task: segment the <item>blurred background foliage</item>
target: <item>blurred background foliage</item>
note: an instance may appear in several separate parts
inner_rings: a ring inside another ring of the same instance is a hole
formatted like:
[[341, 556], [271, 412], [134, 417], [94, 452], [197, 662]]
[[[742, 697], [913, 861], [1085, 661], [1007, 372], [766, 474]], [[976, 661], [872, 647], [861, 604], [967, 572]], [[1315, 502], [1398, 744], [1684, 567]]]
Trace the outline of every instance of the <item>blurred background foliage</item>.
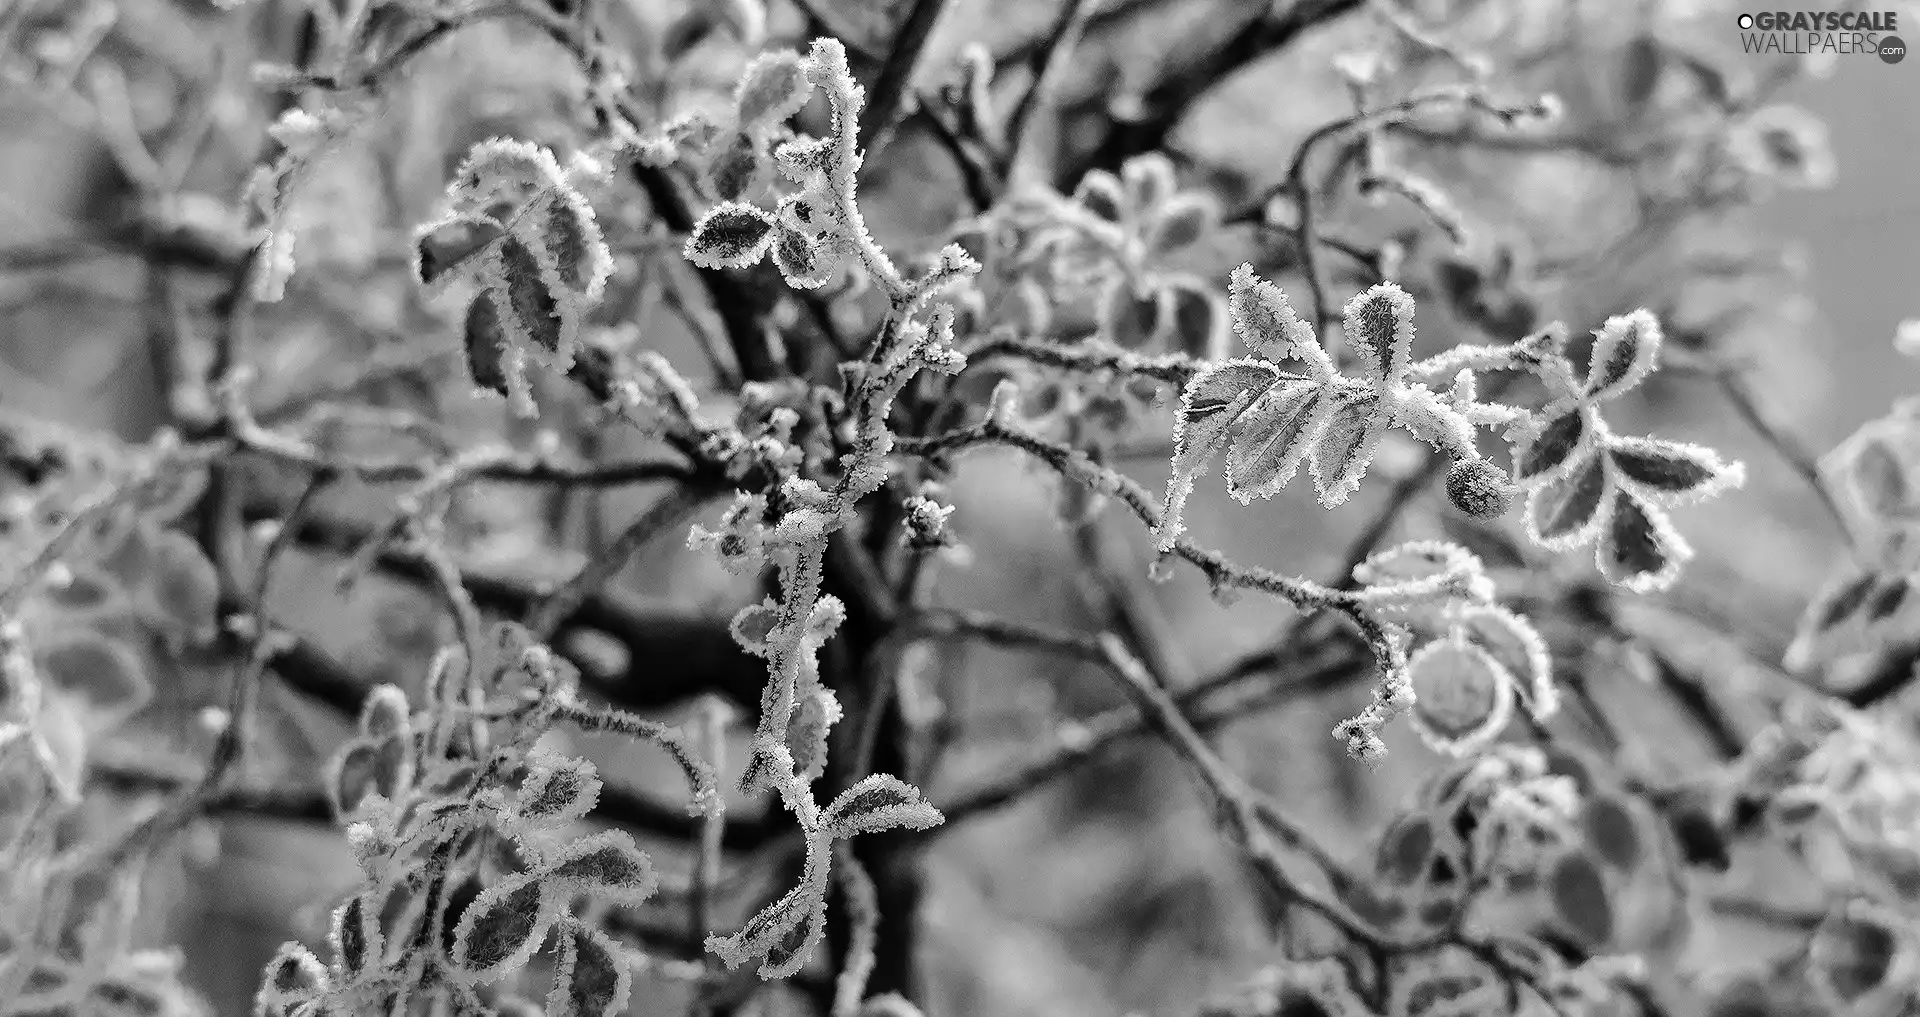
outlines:
[[[1512, 151], [1440, 140], [1406, 142], [1405, 164], [1446, 185], [1477, 236], [1517, 245], [1534, 264], [1560, 267], [1539, 308], [1582, 331], [1635, 306], [1653, 307], [1691, 350], [1746, 365], [1755, 404], [1815, 454], [1913, 388], [1916, 369], [1889, 346], [1897, 321], [1920, 314], [1919, 65], [1856, 57], [1788, 82], [1777, 95], [1812, 117], [1809, 182], [1746, 210], [1688, 217], [1640, 200], [1671, 167], [1659, 153], [1612, 159], [1681, 118], [1701, 82], [1672, 53], [1741, 83], [1770, 73], [1771, 62], [1739, 52], [1733, 4], [1602, 0], [1413, 0], [1403, 6], [1468, 50], [1487, 53], [1515, 95], [1558, 93], [1593, 150]], [[141, 439], [170, 417], [174, 367], [154, 358], [157, 341], [215, 327], [222, 258], [244, 224], [238, 196], [275, 108], [246, 63], [294, 45], [293, 5], [259, 0], [228, 13], [196, 0], [9, 0], [0, 16], [12, 31], [7, 83], [0, 87], [0, 409]], [[1162, 747], [1104, 755], [1024, 801], [944, 833], [929, 859], [925, 962], [930, 1013], [1102, 1017], [1131, 1011], [1182, 1012], [1262, 962], [1257, 915], [1202, 802]], [[305, 198], [302, 273], [286, 300], [259, 315], [260, 405], [310, 403], [373, 362], [404, 366], [365, 393], [374, 401], [432, 405], [465, 428], [529, 440], [529, 428], [443, 385], [456, 350], [443, 321], [417, 304], [403, 266], [406, 231], [431, 215], [448, 173], [471, 143], [497, 133], [565, 146], [581, 136], [566, 99], [576, 83], [545, 45], [488, 25], [435, 48], [402, 83], [379, 130], [332, 161]], [[1633, 415], [1749, 461], [1747, 489], [1681, 515], [1702, 559], [1652, 607], [1672, 602], [1784, 643], [1803, 602], [1845, 544], [1802, 479], [1744, 424], [1713, 380], [1682, 369], [1662, 374]], [[151, 906], [155, 936], [183, 944], [190, 978], [226, 1013], [241, 1013], [262, 964], [284, 937], [316, 934], [325, 897], [353, 877], [343, 841], [314, 824], [234, 815], [190, 838]], [[946, 603], [1083, 627], [1104, 618], [1112, 591], [1078, 566], [1090, 556], [1107, 576], [1143, 575], [1150, 551], [1129, 519], [1074, 532], [1057, 523], [1051, 489], [1022, 463], [982, 456], [962, 472], [956, 522], [973, 564], [951, 574]], [[1071, 187], [1071, 169], [1161, 86], [1215, 51], [1267, 5], [1246, 0], [1107, 0], [1038, 125], [1020, 176]], [[1349, 108], [1331, 58], [1378, 36], [1374, 21], [1345, 16], [1219, 82], [1166, 137], [1187, 181], [1215, 188], [1229, 209], [1277, 183], [1301, 137]], [[1229, 728], [1228, 761], [1304, 815], [1337, 851], [1352, 853], [1435, 759], [1401, 729], [1380, 772], [1366, 773], [1326, 733], [1367, 695], [1360, 686], [1301, 697]], [[943, 648], [926, 670], [958, 734], [929, 793], [936, 802], [1051, 736], [1058, 721], [1122, 704], [1110, 682], [997, 650]], [[445, 632], [414, 589], [373, 579], [339, 595], [330, 558], [316, 551], [280, 573], [278, 608], [369, 681], [414, 682]], [[562, 575], [614, 525], [646, 505], [644, 492], [562, 503], [493, 488], [461, 502], [470, 561], [533, 578]], [[1237, 561], [1324, 576], [1388, 484], [1375, 483], [1345, 513], [1325, 514], [1296, 492], [1252, 510], [1203, 491], [1189, 525]], [[885, 245], [927, 251], [967, 210], [955, 163], [925, 124], [909, 118], [870, 166], [862, 202]], [[1284, 613], [1264, 600], [1221, 607], [1191, 575], [1144, 589], [1175, 675], [1197, 676], [1272, 637]], [[1591, 645], [1563, 662], [1632, 727], [1630, 750], [1650, 773], [1683, 774], [1712, 755], [1623, 651]], [[662, 117], [730, 87], [740, 63], [723, 45], [668, 67], [661, 41], [686, 0], [618, 0], [643, 100]], [[1056, 18], [1055, 0], [957, 0], [937, 24], [915, 82], [927, 94], [955, 79], [965, 45], [978, 43], [1012, 63]], [[740, 590], [708, 563], [668, 543], [643, 553], [620, 579], [622, 597], [723, 616]], [[657, 309], [677, 294], [667, 266], [632, 250], [620, 278], [644, 327], [635, 340], [692, 368], [702, 355], [687, 324]], [[345, 730], [325, 711], [276, 695], [271, 757], [293, 778], [308, 772]], [[192, 742], [194, 713], [212, 697], [205, 675], [167, 675], [145, 722], [158, 741]], [[819, 0], [815, 14], [859, 55], [885, 45], [899, 3]], [[1243, 230], [1182, 256], [1215, 282], [1258, 246]], [[1430, 350], [1468, 335], [1437, 299], [1422, 302], [1420, 342]], [[1342, 221], [1358, 235], [1393, 237], [1417, 221], [1391, 204]], [[1445, 533], [1439, 498], [1430, 492], [1403, 524], [1409, 536]], [[389, 503], [365, 490], [338, 499], [331, 511], [374, 521]], [[649, 775], [660, 761], [599, 745], [601, 767]], [[1166, 449], [1148, 447], [1126, 464], [1150, 488], [1163, 481]], [[809, 27], [796, 7], [773, 3], [773, 37], [798, 40]], [[640, 1012], [678, 1012], [672, 992], [638, 992]], [[563, 401], [541, 426], [582, 441]], [[1266, 270], [1297, 292], [1285, 256], [1267, 250]], [[1714, 265], [1772, 260], [1771, 272], [1714, 272]], [[128, 138], [155, 139], [150, 167], [129, 152]], [[1716, 658], [1715, 677], [1740, 683], [1732, 658]], [[1680, 642], [1711, 656], [1706, 638], [1681, 630]]]

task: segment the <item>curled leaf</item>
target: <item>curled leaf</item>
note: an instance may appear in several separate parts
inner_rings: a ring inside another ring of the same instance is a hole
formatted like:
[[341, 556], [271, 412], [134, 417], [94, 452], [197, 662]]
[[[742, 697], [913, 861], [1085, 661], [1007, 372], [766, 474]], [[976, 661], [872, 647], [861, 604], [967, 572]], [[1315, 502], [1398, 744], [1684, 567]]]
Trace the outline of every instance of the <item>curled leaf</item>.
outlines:
[[853, 785], [836, 797], [822, 815], [822, 824], [833, 831], [838, 838], [896, 828], [923, 830], [938, 825], [943, 819], [939, 811], [929, 804], [919, 790], [896, 777], [885, 774], [874, 774]]

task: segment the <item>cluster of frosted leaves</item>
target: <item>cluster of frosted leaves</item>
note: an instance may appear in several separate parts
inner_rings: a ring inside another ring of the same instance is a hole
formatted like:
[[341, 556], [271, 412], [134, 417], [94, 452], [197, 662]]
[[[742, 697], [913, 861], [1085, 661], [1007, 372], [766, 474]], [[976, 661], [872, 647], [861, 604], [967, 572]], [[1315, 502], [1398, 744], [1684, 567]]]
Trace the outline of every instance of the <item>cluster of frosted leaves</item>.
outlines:
[[[189, 538], [160, 524], [198, 496], [197, 473], [182, 469], [135, 493], [123, 510], [106, 514], [80, 534], [54, 568], [28, 589], [17, 616], [0, 625], [0, 1013], [113, 1017], [185, 1017], [205, 1011], [178, 981], [179, 958], [171, 953], [137, 948], [133, 934], [139, 898], [138, 860], [107, 867], [95, 858], [99, 841], [58, 838], [77, 807], [90, 749], [149, 700], [151, 674], [179, 649], [212, 633], [218, 592], [213, 568]], [[76, 502], [65, 481], [78, 481], [87, 492], [115, 482], [119, 465], [102, 460], [83, 465], [84, 451], [66, 446], [57, 458], [17, 447], [9, 449], [7, 530], [29, 556], [62, 525]], [[50, 470], [24, 478], [13, 471], [28, 459]]]
[[1763, 806], [1768, 825], [1796, 847], [1814, 874], [1835, 898], [1864, 897], [1912, 922], [1920, 920], [1920, 744], [1900, 716], [1858, 711], [1836, 703], [1807, 704], [1756, 736], [1733, 770], [1734, 785], [1743, 799]]
[[844, 50], [830, 40], [822, 40], [805, 59], [789, 53], [768, 53], [755, 60], [743, 77], [736, 99], [736, 114], [766, 126], [742, 133], [742, 144], [764, 145], [767, 133], [806, 103], [814, 88], [824, 89], [832, 102], [834, 134], [824, 139], [801, 134], [780, 142], [773, 148], [772, 165], [796, 188], [780, 197], [771, 213], [748, 200], [766, 187], [749, 188], [707, 210], [684, 245], [684, 255], [697, 266], [712, 269], [749, 267], [770, 255], [788, 285], [805, 289], [822, 287], [872, 243], [853, 208], [852, 193], [860, 158], [856, 149], [857, 117], [864, 97], [846, 65]]
[[1504, 928], [1540, 943], [1571, 946], [1582, 957], [1672, 946], [1689, 930], [1689, 898], [1672, 840], [1646, 803], [1598, 774], [1581, 756], [1501, 745], [1477, 758], [1460, 762], [1434, 776], [1410, 807], [1389, 823], [1376, 841], [1369, 878], [1345, 890], [1346, 903], [1360, 918], [1398, 937], [1416, 940], [1454, 926], [1470, 915], [1476, 925]]
[[[552, 963], [543, 1003], [548, 1017], [612, 1017], [625, 1011], [631, 986], [630, 959], [609, 936], [577, 915], [580, 901], [633, 907], [649, 898], [658, 884], [651, 862], [623, 831], [581, 834], [580, 820], [594, 807], [603, 784], [591, 762], [536, 748], [553, 704], [572, 701], [575, 675], [514, 625], [497, 629], [493, 660], [474, 664], [455, 647], [436, 657], [425, 691], [426, 707], [415, 713], [399, 688], [381, 687], [368, 698], [355, 736], [344, 745], [325, 773], [329, 796], [343, 819], [365, 879], [332, 913], [327, 962], [303, 944], [286, 943], [268, 966], [255, 1002], [258, 1017], [323, 1017], [440, 1006], [455, 1014], [492, 1015], [509, 1003], [538, 1008], [515, 994], [514, 977], [542, 952]], [[480, 724], [474, 713], [469, 668], [490, 710], [521, 703], [504, 727]]]
[[1852, 654], [1864, 653], [1911, 638], [1920, 628], [1920, 597], [1912, 596], [1920, 569], [1920, 465], [1920, 399], [1899, 402], [1889, 414], [1860, 428], [1825, 459], [1825, 480], [1862, 523], [1859, 553], [1844, 559], [1808, 604], [1784, 662], [1795, 671], [1807, 671]]
[[1095, 169], [1082, 178], [1070, 200], [1081, 214], [1062, 218], [1073, 233], [1061, 238], [1055, 257], [1092, 263], [1101, 279], [1095, 313], [1096, 335], [1114, 345], [1126, 350], [1181, 353], [1209, 361], [1226, 356], [1226, 316], [1220, 295], [1202, 279], [1161, 267], [1166, 260], [1199, 241], [1218, 226], [1221, 212], [1210, 193], [1179, 190], [1172, 162], [1161, 153], [1149, 153], [1129, 159], [1117, 175]]
[[793, 794], [791, 783], [781, 787], [807, 835], [805, 862], [799, 883], [758, 912], [734, 935], [709, 937], [705, 946], [731, 968], [758, 959], [757, 974], [768, 980], [789, 977], [805, 965], [824, 935], [835, 842], [858, 835], [896, 829], [925, 830], [944, 820], [916, 788], [889, 774], [874, 774], [847, 788], [823, 809]]
[[710, 201], [752, 203], [766, 192], [776, 178], [772, 147], [791, 135], [785, 122], [805, 105], [814, 90], [802, 57], [790, 51], [776, 49], [757, 56], [745, 69], [729, 105], [720, 117], [692, 112], [673, 121], [665, 127], [661, 154], [690, 169]]
[[87, 853], [72, 846], [55, 847], [54, 827], [65, 817], [62, 809], [39, 814], [40, 831], [31, 845], [15, 845], [0, 867], [0, 890], [6, 894], [6, 908], [0, 912], [0, 1015], [7, 1017], [200, 1017], [213, 1011], [181, 982], [182, 956], [176, 951], [137, 948], [136, 923], [141, 894], [141, 866], [133, 861], [112, 868], [95, 863]]
[[1710, 972], [1703, 987], [1709, 1017], [1898, 1017], [1920, 1007], [1920, 936], [1911, 918], [1863, 898], [1837, 900], [1810, 931], [1801, 949], [1782, 959], [1761, 965], [1747, 964]]
[[1667, 508], [1699, 500], [1744, 482], [1743, 465], [1724, 461], [1711, 449], [1659, 438], [1615, 435], [1601, 415], [1601, 405], [1635, 388], [1656, 368], [1662, 335], [1658, 321], [1646, 310], [1610, 318], [1596, 334], [1585, 376], [1579, 375], [1556, 343], [1542, 352], [1538, 371], [1552, 398], [1537, 412], [1514, 446], [1515, 480], [1528, 490], [1526, 523], [1529, 535], [1544, 547], [1560, 551], [1594, 543], [1597, 568], [1613, 584], [1641, 593], [1670, 586], [1692, 552], [1666, 515]]
[[446, 188], [447, 212], [416, 230], [412, 260], [417, 280], [434, 296], [457, 291], [463, 298], [462, 332], [468, 370], [478, 389], [508, 396], [521, 414], [533, 413], [528, 364], [540, 364], [563, 373], [571, 367], [582, 324], [601, 298], [613, 261], [590, 205], [576, 185], [576, 179], [600, 175], [602, 168], [582, 155], [564, 170], [549, 151], [529, 143], [496, 138], [475, 145]]
[[[1353, 377], [1338, 370], [1312, 327], [1300, 318], [1277, 285], [1256, 278], [1250, 265], [1243, 265], [1231, 275], [1229, 311], [1234, 330], [1254, 356], [1215, 362], [1191, 378], [1185, 388], [1174, 432], [1175, 447], [1165, 515], [1156, 535], [1162, 550], [1171, 550], [1183, 529], [1182, 508], [1195, 483], [1224, 451], [1227, 492], [1243, 503], [1279, 493], [1305, 462], [1325, 507], [1336, 507], [1357, 491], [1386, 430], [1396, 426], [1439, 449], [1457, 453], [1471, 448], [1475, 429], [1453, 393], [1436, 393], [1410, 377], [1414, 303], [1395, 283], [1381, 283], [1356, 296], [1345, 308], [1344, 338], [1362, 373]], [[1296, 362], [1304, 373], [1282, 370], [1282, 363]]]
[[189, 468], [166, 471], [142, 487], [111, 462], [78, 463], [86, 451], [61, 444], [61, 452], [14, 450], [48, 469], [31, 477], [6, 474], [7, 512], [2, 525], [22, 567], [62, 531], [77, 506], [120, 484], [135, 484], [127, 503], [91, 517], [78, 533], [66, 533], [65, 553], [27, 588], [16, 615], [4, 621], [5, 667], [0, 670], [0, 771], [17, 784], [0, 801], [0, 852], [46, 794], [71, 804], [79, 798], [89, 747], [111, 734], [150, 700], [155, 674], [216, 634], [219, 587], [217, 572], [192, 538], [164, 523], [199, 498], [204, 473]]
[[[1354, 577], [1368, 593], [1380, 593], [1373, 610], [1409, 633], [1407, 678], [1412, 694], [1408, 709], [1411, 724], [1422, 740], [1436, 751], [1453, 756], [1468, 756], [1485, 748], [1502, 732], [1519, 704], [1537, 721], [1544, 721], [1558, 710], [1558, 695], [1549, 654], [1542, 638], [1525, 618], [1498, 604], [1481, 560], [1457, 545], [1440, 542], [1410, 542], [1378, 553], [1355, 568]], [[1415, 597], [1409, 593], [1431, 587], [1434, 595]]]

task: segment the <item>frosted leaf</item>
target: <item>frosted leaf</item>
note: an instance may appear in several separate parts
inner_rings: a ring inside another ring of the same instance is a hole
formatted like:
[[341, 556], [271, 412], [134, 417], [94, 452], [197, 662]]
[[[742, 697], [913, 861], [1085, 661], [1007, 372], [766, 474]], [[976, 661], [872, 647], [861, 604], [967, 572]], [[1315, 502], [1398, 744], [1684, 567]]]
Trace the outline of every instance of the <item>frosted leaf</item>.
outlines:
[[1511, 717], [1515, 697], [1514, 678], [1485, 650], [1464, 640], [1440, 640], [1428, 644], [1409, 656], [1408, 669], [1415, 697], [1409, 719], [1415, 730], [1434, 751], [1455, 756], [1467, 756], [1497, 737]]
[[822, 824], [840, 838], [897, 828], [924, 830], [940, 824], [944, 820], [939, 811], [929, 804], [919, 790], [896, 777], [885, 774], [874, 774], [853, 785], [836, 797], [822, 814]]
[[529, 773], [522, 783], [514, 801], [515, 818], [545, 826], [558, 825], [584, 817], [597, 803], [602, 787], [602, 782], [593, 763], [587, 759], [562, 757], [542, 750], [537, 750], [528, 757]]
[[557, 966], [554, 984], [547, 999], [546, 1017], [615, 1017], [626, 1012], [631, 992], [631, 972], [615, 943], [604, 932], [576, 923], [569, 923], [560, 936], [560, 951], [568, 962]]
[[1612, 940], [1615, 927], [1615, 905], [1605, 876], [1591, 857], [1578, 850], [1562, 856], [1552, 867], [1544, 887], [1545, 897], [1556, 923], [1590, 950], [1600, 950]]
[[808, 79], [799, 54], [782, 50], [762, 53], [749, 64], [743, 74], [735, 94], [735, 107], [737, 119], [742, 129], [749, 132], [773, 128], [803, 107], [812, 93], [812, 82]]
[[747, 134], [736, 134], [712, 156], [703, 176], [713, 197], [722, 202], [745, 202], [757, 197], [771, 183], [772, 165], [754, 137]]
[[1625, 801], [1604, 795], [1595, 795], [1585, 800], [1579, 820], [1583, 838], [1602, 862], [1621, 873], [1629, 872], [1637, 867], [1643, 856], [1642, 835], [1638, 817]]
[[1596, 401], [1611, 398], [1637, 385], [1654, 369], [1663, 335], [1659, 323], [1649, 311], [1639, 310], [1628, 315], [1612, 317], [1596, 332], [1585, 387], [1586, 399]]
[[217, 622], [220, 587], [218, 571], [196, 542], [186, 534], [176, 530], [163, 530], [156, 537], [152, 547], [147, 580], [140, 590], [140, 603], [148, 617], [171, 627], [184, 636], [201, 636], [210, 632]]
[[1174, 433], [1175, 448], [1164, 516], [1156, 534], [1158, 549], [1171, 550], [1183, 528], [1180, 512], [1198, 477], [1203, 476], [1227, 439], [1230, 427], [1251, 405], [1279, 381], [1280, 373], [1268, 364], [1253, 360], [1233, 360], [1214, 365], [1191, 378], [1185, 387]]
[[637, 905], [651, 896], [657, 887], [657, 879], [651, 861], [635, 847], [630, 836], [620, 831], [610, 831], [571, 842], [545, 871], [546, 878], [612, 902], [627, 905]]
[[383, 944], [379, 928], [379, 915], [370, 909], [364, 896], [357, 895], [350, 898], [333, 912], [329, 938], [334, 954], [338, 958], [344, 974], [350, 978], [382, 962]]
[[1409, 541], [1377, 552], [1355, 567], [1353, 574], [1357, 581], [1370, 586], [1389, 586], [1415, 582], [1449, 574], [1472, 578], [1483, 574], [1484, 566], [1474, 555], [1458, 545], [1441, 541]]
[[1848, 569], [1827, 582], [1810, 601], [1803, 614], [1796, 636], [1786, 655], [1786, 666], [1797, 671], [1844, 654], [1861, 652], [1913, 631], [1920, 597], [1915, 595], [1913, 579], [1907, 575]]
[[842, 708], [833, 691], [822, 686], [810, 689], [798, 699], [795, 715], [787, 730], [787, 743], [796, 772], [807, 781], [815, 780], [825, 772], [832, 728], [842, 717]]
[[775, 221], [769, 216], [754, 206], [729, 202], [714, 207], [702, 218], [685, 244], [684, 253], [688, 260], [701, 267], [713, 269], [746, 267], [760, 260], [767, 253], [775, 237]]
[[406, 695], [398, 686], [384, 684], [372, 689], [362, 706], [358, 722], [361, 734], [369, 739], [378, 740], [393, 736], [404, 738], [410, 737], [411, 727], [410, 721], [411, 711]]
[[758, 972], [761, 978], [771, 980], [789, 977], [805, 964], [824, 935], [826, 916], [826, 902], [819, 898], [813, 906], [803, 914], [800, 922], [787, 930], [770, 944], [765, 955], [765, 959]]
[[471, 301], [463, 320], [463, 341], [466, 364], [470, 378], [477, 389], [507, 395], [510, 389], [506, 353], [511, 344], [492, 296], [483, 292]]
[[1617, 490], [1596, 551], [1596, 560], [1602, 574], [1611, 582], [1634, 592], [1647, 592], [1666, 588], [1676, 578], [1682, 565], [1691, 555], [1691, 549], [1673, 528], [1665, 514], [1636, 495]]
[[727, 937], [713, 936], [708, 938], [705, 946], [732, 969], [751, 958], [762, 956], [776, 944], [805, 923], [810, 913], [823, 904], [820, 887], [804, 882], [760, 910], [736, 935]]
[[47, 686], [86, 703], [90, 713], [123, 717], [137, 710], [149, 700], [152, 690], [144, 665], [138, 655], [123, 643], [91, 628], [76, 626], [63, 629], [34, 645], [35, 661]]
[[523, 873], [506, 877], [480, 894], [465, 908], [456, 926], [449, 958], [454, 968], [468, 980], [492, 980], [523, 966], [540, 946], [560, 909], [559, 895], [549, 892], [539, 875]]
[[557, 297], [544, 278], [540, 262], [531, 249], [514, 236], [503, 240], [496, 249], [490, 288], [496, 295], [496, 306], [508, 335], [518, 343], [529, 344], [550, 353], [557, 353], [563, 349], [563, 322]]
[[1315, 379], [1329, 379], [1335, 374], [1332, 362], [1320, 344], [1313, 329], [1294, 311], [1284, 293], [1275, 285], [1256, 276], [1251, 265], [1244, 263], [1232, 272], [1229, 294], [1229, 312], [1234, 332], [1251, 353], [1271, 361], [1293, 358], [1303, 361]]
[[1367, 379], [1380, 391], [1399, 382], [1405, 376], [1410, 360], [1410, 349], [1414, 334], [1413, 318], [1415, 310], [1413, 298], [1396, 284], [1388, 282], [1374, 285], [1348, 302], [1344, 310], [1343, 335], [1348, 346], [1362, 362]]
[[363, 738], [351, 740], [330, 759], [325, 786], [337, 815], [343, 817], [354, 816], [375, 795], [390, 801], [412, 783], [413, 759], [407, 743], [398, 738], [390, 737], [376, 741]]
[[1527, 526], [1530, 537], [1536, 542], [1551, 549], [1577, 546], [1588, 542], [1604, 521], [1612, 486], [1609, 472], [1598, 455], [1581, 458], [1572, 469], [1537, 488], [1529, 497], [1527, 507]]
[[1211, 197], [1202, 193], [1185, 193], [1175, 196], [1161, 207], [1149, 225], [1146, 240], [1147, 257], [1158, 259], [1196, 243], [1216, 225], [1219, 219], [1219, 207]]
[[1886, 433], [1864, 433], [1853, 442], [1845, 466], [1845, 482], [1854, 502], [1868, 514], [1880, 517], [1898, 517], [1913, 506], [1914, 492], [1906, 459]]
[[1735, 464], [1726, 464], [1710, 449], [1661, 439], [1643, 438], [1615, 438], [1607, 443], [1606, 453], [1620, 478], [1669, 504], [1703, 498], [1743, 479], [1743, 471]]
[[1269, 498], [1286, 487], [1324, 429], [1335, 405], [1314, 382], [1286, 382], [1268, 394], [1232, 424], [1226, 478], [1228, 493], [1245, 505], [1255, 498]]
[[305, 1001], [329, 989], [331, 981], [325, 966], [305, 947], [296, 943], [285, 943], [266, 967], [262, 983], [255, 1000], [256, 1013], [269, 1007]]
[[588, 303], [597, 302], [612, 271], [612, 257], [590, 205], [577, 193], [568, 188], [560, 188], [531, 203], [514, 221], [514, 232], [537, 257], [548, 288], [559, 294], [569, 294], [577, 300]]
[[416, 279], [431, 293], [439, 292], [448, 281], [461, 276], [457, 269], [489, 250], [506, 232], [497, 222], [457, 215], [422, 228], [415, 236], [413, 247], [413, 267]]
[[1161, 329], [1164, 300], [1163, 291], [1156, 288], [1141, 293], [1123, 276], [1112, 281], [1103, 294], [1096, 315], [1096, 328], [1103, 338], [1122, 349], [1139, 350], [1149, 345]]
[[1376, 850], [1374, 870], [1378, 876], [1398, 884], [1412, 884], [1424, 875], [1436, 846], [1436, 840], [1432, 822], [1423, 813], [1410, 813], [1401, 817], [1383, 833]]
[[822, 246], [804, 233], [787, 227], [783, 224], [778, 231], [772, 248], [775, 264], [788, 284], [798, 289], [809, 289], [821, 287], [831, 278], [834, 265]]
[[1390, 421], [1390, 417], [1375, 399], [1349, 396], [1343, 393], [1327, 420], [1324, 430], [1315, 445], [1309, 463], [1323, 507], [1330, 509], [1343, 504], [1350, 495], [1357, 491]]
[[1224, 304], [1216, 293], [1196, 281], [1176, 279], [1168, 281], [1164, 289], [1161, 330], [1167, 334], [1174, 351], [1202, 361], [1215, 361], [1227, 357], [1227, 317]]
[[446, 190], [449, 205], [457, 214], [484, 215], [496, 212], [502, 205], [511, 209], [541, 191], [563, 185], [566, 177], [551, 152], [528, 142], [496, 137], [475, 144], [456, 171]]
[[1103, 170], [1092, 170], [1083, 176], [1072, 195], [1073, 201], [1089, 212], [1107, 221], [1117, 223], [1122, 217], [1126, 198], [1118, 178]]
[[1538, 483], [1557, 475], [1571, 464], [1579, 460], [1593, 438], [1586, 412], [1577, 407], [1562, 407], [1561, 411], [1545, 418], [1515, 449], [1516, 479], [1522, 483]]
[[736, 643], [749, 653], [758, 656], [765, 656], [774, 631], [779, 622], [779, 606], [770, 597], [760, 603], [742, 607], [734, 616], [730, 623], [730, 631]]
[[1121, 167], [1121, 180], [1125, 194], [1127, 213], [1144, 220], [1163, 207], [1175, 194], [1178, 189], [1176, 171], [1171, 159], [1159, 152], [1148, 152], [1128, 159]]
[[1488, 653], [1512, 676], [1530, 714], [1534, 719], [1544, 721], [1558, 711], [1558, 692], [1553, 680], [1551, 657], [1545, 642], [1527, 619], [1501, 606], [1489, 604], [1475, 607], [1460, 614], [1457, 623], [1466, 637]]

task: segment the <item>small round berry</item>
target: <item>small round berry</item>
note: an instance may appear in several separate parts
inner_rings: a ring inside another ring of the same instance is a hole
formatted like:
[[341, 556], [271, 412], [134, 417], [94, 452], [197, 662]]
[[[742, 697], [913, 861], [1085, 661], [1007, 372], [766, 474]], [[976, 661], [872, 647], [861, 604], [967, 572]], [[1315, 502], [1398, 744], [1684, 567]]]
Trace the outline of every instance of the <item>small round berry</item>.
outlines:
[[1508, 511], [1514, 500], [1514, 489], [1506, 473], [1486, 458], [1457, 461], [1449, 472], [1446, 488], [1449, 499], [1456, 508], [1470, 516], [1483, 519], [1497, 518]]

